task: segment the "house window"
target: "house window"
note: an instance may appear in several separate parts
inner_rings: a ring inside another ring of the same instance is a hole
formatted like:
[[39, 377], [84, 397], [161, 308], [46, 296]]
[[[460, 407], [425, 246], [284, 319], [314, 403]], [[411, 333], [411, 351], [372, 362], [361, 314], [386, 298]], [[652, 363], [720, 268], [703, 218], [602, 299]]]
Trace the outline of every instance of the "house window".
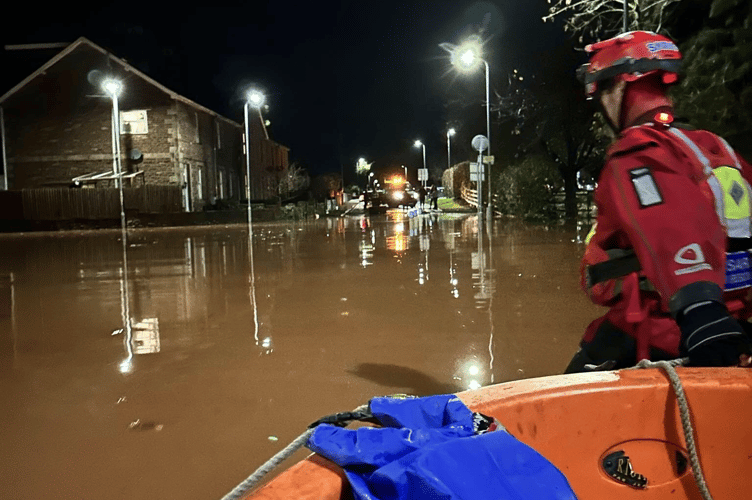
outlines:
[[219, 183], [218, 181], [219, 187], [219, 197], [220, 199], [224, 199], [224, 176], [222, 171], [220, 169], [219, 174]]
[[197, 184], [197, 189], [198, 199], [203, 200], [204, 196], [203, 195], [203, 172], [201, 168], [198, 169]]
[[200, 136], [199, 117], [197, 112], [194, 112], [195, 124], [195, 141], [196, 145], [201, 143]]
[[133, 135], [142, 134], [148, 134], [147, 110], [131, 110], [129, 111], [121, 111], [120, 116], [121, 124], [120, 122], [121, 134], [129, 134]]
[[216, 129], [216, 145], [217, 149], [221, 149], [221, 136], [220, 125], [218, 121], [215, 121]]

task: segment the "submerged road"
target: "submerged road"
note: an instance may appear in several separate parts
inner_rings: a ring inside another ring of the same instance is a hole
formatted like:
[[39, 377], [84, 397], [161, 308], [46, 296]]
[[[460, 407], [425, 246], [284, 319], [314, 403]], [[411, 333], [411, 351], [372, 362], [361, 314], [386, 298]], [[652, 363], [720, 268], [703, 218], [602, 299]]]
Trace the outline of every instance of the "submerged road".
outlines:
[[399, 210], [380, 215], [327, 218], [302, 222], [253, 224], [251, 235], [244, 225], [130, 231], [123, 247], [120, 231], [16, 235], [0, 235], [0, 465], [0, 490], [4, 499], [54, 498], [151, 500], [219, 498], [323, 415], [352, 409], [376, 396], [398, 393], [421, 395], [455, 392], [504, 381], [562, 373], [586, 325], [603, 311], [590, 303], [578, 287], [578, 268], [586, 229], [534, 226], [499, 220], [479, 225], [474, 215], [431, 214], [410, 218]]

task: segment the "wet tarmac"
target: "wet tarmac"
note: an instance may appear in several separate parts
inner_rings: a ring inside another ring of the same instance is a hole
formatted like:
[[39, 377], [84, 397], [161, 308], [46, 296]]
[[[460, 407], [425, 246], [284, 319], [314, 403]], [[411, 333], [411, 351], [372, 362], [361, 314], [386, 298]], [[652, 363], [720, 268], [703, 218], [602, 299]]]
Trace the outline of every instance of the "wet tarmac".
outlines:
[[123, 246], [120, 231], [0, 235], [0, 494], [3, 499], [218, 499], [321, 416], [355, 408], [374, 396], [402, 393], [424, 395], [453, 392], [499, 382], [562, 373], [587, 323], [603, 311], [590, 303], [578, 287], [579, 261], [586, 229], [538, 226], [499, 220], [479, 226], [474, 215], [434, 214], [410, 218], [402, 211], [390, 211], [383, 215], [335, 217], [302, 222], [254, 224], [250, 240], [246, 225], [130, 231]]

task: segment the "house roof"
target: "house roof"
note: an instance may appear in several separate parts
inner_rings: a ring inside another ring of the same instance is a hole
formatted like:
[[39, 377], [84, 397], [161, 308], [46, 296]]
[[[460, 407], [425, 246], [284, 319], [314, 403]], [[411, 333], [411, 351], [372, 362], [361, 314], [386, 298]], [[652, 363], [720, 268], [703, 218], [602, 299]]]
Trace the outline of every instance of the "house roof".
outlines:
[[[173, 99], [208, 114], [237, 127], [243, 126], [169, 89], [137, 69], [125, 61], [115, 56], [105, 49], [101, 47], [84, 37], [80, 37], [43, 65], [37, 70], [0, 97], [0, 106], [11, 97], [20, 91], [38, 77], [43, 75], [52, 67], [78, 49], [85, 46], [95, 50], [108, 57], [109, 60], [121, 66], [124, 71], [134, 74], [163, 92]], [[259, 120], [268, 138], [265, 125], [259, 111]]]

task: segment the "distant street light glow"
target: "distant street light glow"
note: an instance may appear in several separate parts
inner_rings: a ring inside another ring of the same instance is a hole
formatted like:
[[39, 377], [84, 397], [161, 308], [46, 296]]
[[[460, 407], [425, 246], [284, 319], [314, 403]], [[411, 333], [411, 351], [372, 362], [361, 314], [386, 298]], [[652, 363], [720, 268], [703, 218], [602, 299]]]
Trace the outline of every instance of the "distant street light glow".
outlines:
[[448, 168], [451, 168], [451, 142], [450, 138], [455, 135], [456, 132], [454, 128], [450, 128], [447, 132], [447, 146], [448, 164]]
[[[416, 140], [414, 144], [415, 148], [416, 147], [422, 148], [423, 158], [423, 168], [424, 172], [427, 171], [426, 160], [426, 153], [425, 144], [423, 144], [421, 140]], [[419, 182], [423, 183], [422, 184], [424, 189], [425, 189], [425, 180]], [[418, 178], [420, 179], [420, 174]]]

